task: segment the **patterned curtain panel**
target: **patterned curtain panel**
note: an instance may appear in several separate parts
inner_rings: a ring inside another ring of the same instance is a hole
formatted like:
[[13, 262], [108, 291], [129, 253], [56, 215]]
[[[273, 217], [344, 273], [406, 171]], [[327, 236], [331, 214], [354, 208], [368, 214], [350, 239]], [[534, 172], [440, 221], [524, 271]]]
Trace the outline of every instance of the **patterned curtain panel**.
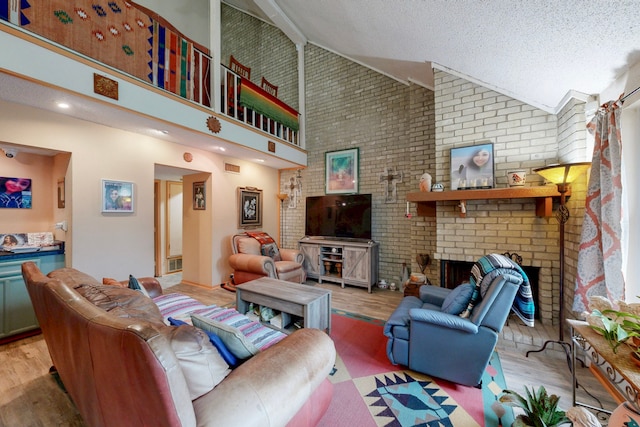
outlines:
[[621, 168], [622, 164], [622, 144], [620, 132], [620, 121], [622, 100], [605, 103], [587, 126], [590, 132], [595, 134], [595, 141], [591, 172], [587, 191], [586, 206], [579, 252], [573, 310], [578, 313], [587, 310], [589, 296], [604, 296], [612, 300], [624, 300], [625, 296], [622, 268], [621, 235], [622, 199]]
[[194, 48], [194, 43], [180, 35], [167, 21], [150, 11], [125, 0], [96, 1], [84, 0], [0, 0], [0, 18], [103, 63], [185, 98], [194, 100], [194, 94], [198, 97], [197, 101], [210, 105], [208, 80], [194, 81], [194, 77], [203, 79], [209, 75], [209, 59]]

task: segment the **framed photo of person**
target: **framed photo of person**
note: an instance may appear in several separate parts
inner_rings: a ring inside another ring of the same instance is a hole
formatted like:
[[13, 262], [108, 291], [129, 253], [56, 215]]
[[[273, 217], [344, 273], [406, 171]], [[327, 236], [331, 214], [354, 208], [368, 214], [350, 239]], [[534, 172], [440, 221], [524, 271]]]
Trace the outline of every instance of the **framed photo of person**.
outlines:
[[240, 187], [238, 190], [238, 224], [239, 228], [257, 228], [262, 226], [262, 190], [252, 187]]
[[359, 148], [329, 152], [325, 152], [325, 194], [346, 194], [358, 192], [359, 166]]
[[29, 178], [7, 177], [0, 177], [0, 208], [7, 208], [28, 209], [32, 209], [32, 180]]
[[193, 182], [193, 210], [206, 210], [206, 203], [205, 182], [203, 181], [199, 182]]
[[488, 142], [476, 145], [456, 148], [452, 148], [450, 153], [451, 161], [451, 166], [450, 173], [452, 190], [485, 189], [494, 188], [494, 158], [493, 143]]
[[134, 212], [134, 184], [131, 182], [106, 180], [102, 179], [102, 212], [130, 213]]

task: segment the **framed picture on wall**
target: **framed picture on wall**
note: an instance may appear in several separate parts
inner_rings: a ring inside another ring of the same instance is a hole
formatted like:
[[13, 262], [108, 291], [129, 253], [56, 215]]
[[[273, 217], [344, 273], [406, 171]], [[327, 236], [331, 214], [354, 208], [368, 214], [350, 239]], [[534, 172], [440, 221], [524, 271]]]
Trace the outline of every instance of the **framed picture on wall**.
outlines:
[[102, 212], [130, 213], [134, 212], [134, 184], [131, 182], [106, 180], [102, 179]]
[[58, 180], [57, 187], [57, 202], [58, 208], [64, 208], [65, 206], [65, 182], [64, 178], [60, 180]]
[[484, 143], [476, 145], [451, 149], [451, 167], [450, 171], [451, 181], [451, 190], [483, 189], [494, 188], [494, 158], [493, 143]]
[[206, 210], [206, 207], [205, 181], [199, 182], [193, 182], [193, 210]]
[[262, 191], [254, 187], [240, 187], [238, 190], [238, 224], [239, 228], [257, 228], [262, 226]]
[[32, 181], [30, 178], [0, 177], [0, 208], [8, 208], [31, 209], [32, 205]]
[[329, 152], [325, 152], [325, 190], [326, 194], [333, 194], [358, 193], [358, 166], [359, 148], [345, 150]]

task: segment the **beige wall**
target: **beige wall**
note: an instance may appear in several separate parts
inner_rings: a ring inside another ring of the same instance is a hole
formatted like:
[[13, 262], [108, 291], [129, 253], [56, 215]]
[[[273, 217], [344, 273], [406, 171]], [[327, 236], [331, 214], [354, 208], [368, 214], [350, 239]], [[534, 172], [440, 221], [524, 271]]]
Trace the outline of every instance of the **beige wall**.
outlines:
[[[209, 152], [188, 148], [194, 158], [190, 164], [183, 160], [184, 146], [16, 104], [0, 102], [0, 140], [20, 145], [44, 148], [72, 153], [66, 178], [67, 196], [64, 218], [69, 222], [69, 231], [62, 236], [67, 243], [67, 264], [87, 272], [99, 279], [103, 277], [126, 278], [130, 273], [139, 276], [152, 276], [154, 271], [153, 217], [154, 179], [154, 164], [193, 169], [210, 174], [208, 210], [213, 229], [206, 234], [210, 240], [210, 252], [205, 259], [199, 258], [198, 269], [205, 265], [205, 271], [190, 276], [193, 282], [206, 285], [217, 284], [228, 278], [229, 270], [226, 260], [230, 252], [227, 238], [237, 231], [236, 202], [236, 186], [255, 186], [263, 189], [263, 230], [277, 235], [277, 171], [248, 162], [225, 158]], [[101, 213], [101, 179], [132, 181], [135, 185], [135, 213]], [[53, 212], [54, 195], [58, 177], [49, 176], [49, 192], [34, 196], [34, 205], [42, 203], [49, 206], [46, 213], [38, 213], [39, 217], [19, 226], [27, 231], [51, 231], [53, 223], [63, 219], [58, 212]], [[224, 173], [224, 160], [241, 165], [241, 174]], [[13, 162], [11, 172], [23, 176], [22, 169]], [[48, 175], [53, 175], [54, 161], [49, 159]], [[184, 242], [194, 240], [192, 236], [184, 235]], [[11, 218], [7, 217], [1, 222], [4, 229], [6, 222]], [[201, 230], [188, 231], [196, 234]]]

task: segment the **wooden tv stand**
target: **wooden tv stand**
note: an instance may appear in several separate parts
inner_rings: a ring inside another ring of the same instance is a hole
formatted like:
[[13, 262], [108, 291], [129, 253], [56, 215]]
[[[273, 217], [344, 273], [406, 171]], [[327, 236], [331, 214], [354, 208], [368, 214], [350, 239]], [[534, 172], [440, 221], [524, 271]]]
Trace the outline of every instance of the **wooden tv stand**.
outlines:
[[305, 255], [304, 267], [308, 277], [317, 279], [319, 283], [326, 281], [339, 283], [343, 289], [345, 284], [367, 288], [368, 292], [372, 293], [372, 286], [378, 282], [378, 243], [365, 240], [357, 240], [305, 237], [299, 241], [299, 249]]

